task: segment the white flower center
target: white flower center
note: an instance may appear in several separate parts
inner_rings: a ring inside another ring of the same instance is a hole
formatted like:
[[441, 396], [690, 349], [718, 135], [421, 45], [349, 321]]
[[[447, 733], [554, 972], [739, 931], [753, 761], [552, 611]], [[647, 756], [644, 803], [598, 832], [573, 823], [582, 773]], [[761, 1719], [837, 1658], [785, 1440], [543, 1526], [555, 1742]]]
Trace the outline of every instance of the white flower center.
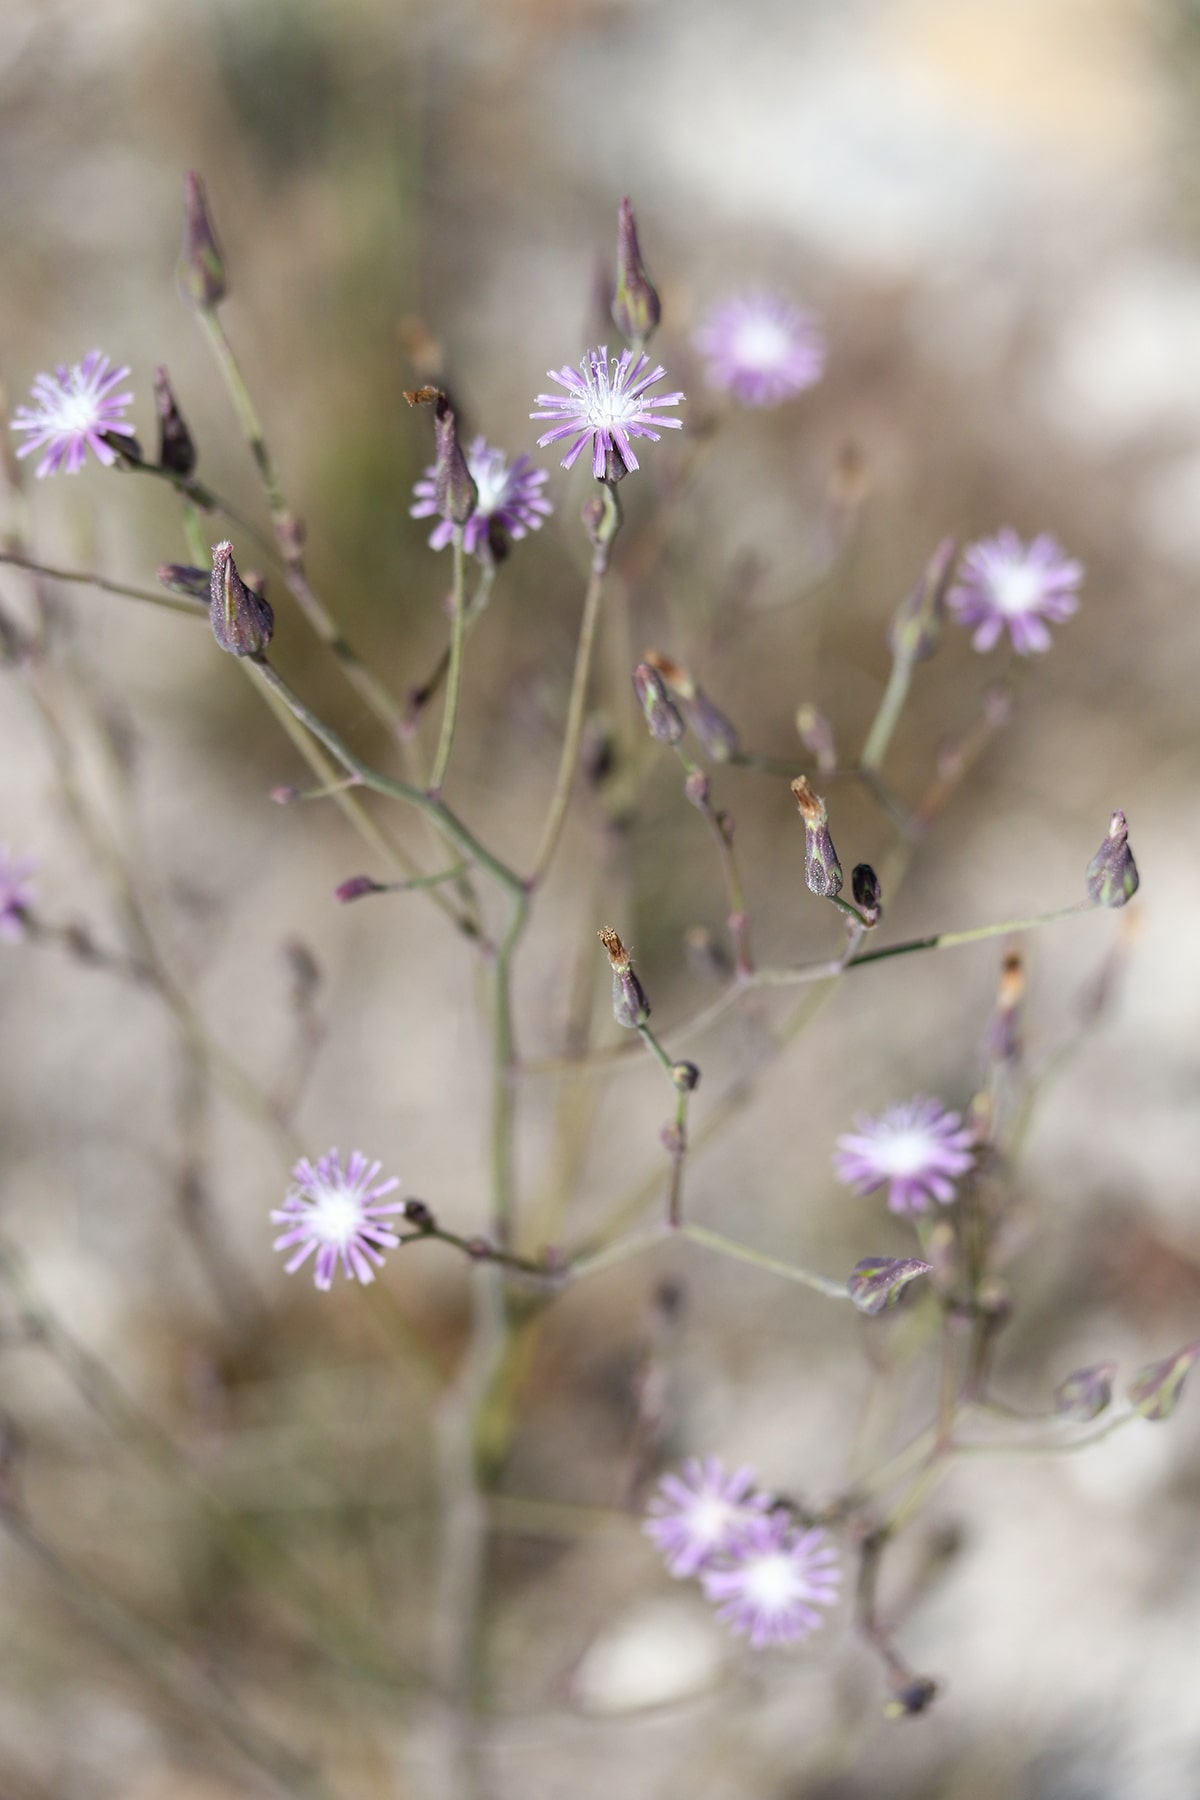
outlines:
[[798, 1596], [799, 1588], [795, 1566], [790, 1556], [783, 1552], [774, 1552], [757, 1558], [747, 1563], [745, 1569], [744, 1591], [747, 1599], [761, 1612], [767, 1614], [785, 1611]]
[[733, 358], [741, 366], [748, 369], [765, 372], [780, 366], [787, 361], [791, 348], [790, 338], [785, 328], [778, 321], [760, 316], [747, 319], [738, 325], [733, 335], [732, 346]]
[[992, 597], [997, 608], [1007, 616], [1020, 615], [1037, 609], [1043, 593], [1042, 578], [1036, 569], [1026, 562], [1010, 562], [992, 570], [990, 580]]
[[641, 408], [641, 401], [631, 396], [623, 387], [612, 385], [608, 373], [602, 369], [589, 369], [587, 381], [588, 393], [587, 416], [589, 426], [594, 430], [606, 431], [631, 419], [636, 418]]
[[493, 454], [473, 464], [468, 457], [468, 466], [477, 488], [477, 512], [482, 515], [492, 515], [505, 500], [509, 481], [509, 470], [502, 457]]
[[55, 428], [71, 435], [87, 433], [98, 425], [98, 412], [95, 396], [87, 391], [72, 390], [63, 393], [54, 410]]
[[714, 1495], [703, 1495], [698, 1498], [688, 1513], [688, 1530], [698, 1542], [715, 1544], [724, 1537], [734, 1516], [734, 1510], [726, 1500]]
[[927, 1167], [934, 1152], [928, 1133], [921, 1129], [910, 1128], [897, 1131], [880, 1139], [877, 1146], [876, 1159], [880, 1167], [893, 1176], [912, 1176]]
[[342, 1247], [350, 1242], [362, 1224], [362, 1203], [359, 1194], [344, 1188], [321, 1187], [317, 1191], [316, 1199], [310, 1211], [309, 1223], [313, 1236], [324, 1242]]

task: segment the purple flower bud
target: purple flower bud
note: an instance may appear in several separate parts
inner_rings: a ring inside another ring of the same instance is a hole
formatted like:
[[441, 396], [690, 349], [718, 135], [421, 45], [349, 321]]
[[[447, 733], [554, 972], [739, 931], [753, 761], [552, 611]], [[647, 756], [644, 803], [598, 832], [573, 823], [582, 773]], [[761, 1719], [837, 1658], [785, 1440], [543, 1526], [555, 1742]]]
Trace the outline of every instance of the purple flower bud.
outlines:
[[633, 968], [628, 954], [618, 934], [610, 928], [604, 928], [598, 933], [608, 955], [612, 974], [612, 999], [614, 1016], [618, 1024], [627, 1029], [635, 1029], [649, 1017], [651, 1009], [647, 996]]
[[1055, 1411], [1061, 1416], [1084, 1422], [1094, 1419], [1110, 1405], [1116, 1364], [1108, 1362], [1077, 1370], [1064, 1379], [1054, 1390]]
[[644, 662], [638, 665], [633, 674], [634, 690], [651, 735], [656, 741], [671, 745], [678, 743], [684, 734], [684, 722], [678, 710], [670, 700], [662, 677], [654, 667]]
[[165, 564], [157, 568], [157, 580], [167, 591], [208, 602], [211, 594], [211, 571], [187, 565]]
[[406, 1220], [421, 1230], [428, 1231], [435, 1228], [436, 1220], [429, 1206], [422, 1199], [410, 1198], [403, 1203], [403, 1215]]
[[360, 875], [344, 880], [335, 890], [335, 898], [342, 903], [347, 903], [369, 895], [386, 891], [385, 888], [371, 878], [364, 875]]
[[159, 423], [159, 466], [182, 477], [190, 476], [195, 468], [197, 457], [195, 446], [177, 403], [164, 366], [158, 366], [154, 372], [153, 382]]
[[884, 1708], [885, 1717], [892, 1719], [915, 1716], [927, 1710], [937, 1696], [938, 1686], [933, 1679], [923, 1676], [916, 1676], [904, 1681], [894, 1689], [892, 1698]]
[[1200, 1339], [1184, 1347], [1167, 1358], [1143, 1368], [1130, 1385], [1127, 1396], [1137, 1412], [1149, 1420], [1160, 1421], [1170, 1417], [1178, 1405], [1186, 1378], [1191, 1368], [1200, 1358]]
[[805, 703], [798, 708], [796, 716], [796, 729], [804, 746], [816, 760], [818, 771], [822, 774], [829, 774], [837, 768], [837, 758], [833, 727], [828, 718], [811, 704]]
[[889, 641], [894, 657], [909, 663], [925, 660], [933, 654], [940, 639], [946, 611], [946, 603], [957, 560], [957, 547], [953, 539], [947, 538], [940, 543], [927, 564], [917, 584], [896, 611], [889, 628]]
[[843, 874], [827, 825], [827, 808], [824, 800], [815, 794], [805, 776], [798, 776], [790, 786], [804, 821], [805, 835], [805, 879], [809, 890], [818, 897], [836, 898], [842, 887]]
[[641, 259], [635, 220], [629, 198], [620, 201], [618, 224], [617, 278], [611, 306], [611, 315], [616, 328], [628, 342], [644, 348], [660, 321], [661, 309], [658, 295], [651, 283]]
[[260, 657], [264, 654], [271, 640], [274, 627], [273, 611], [264, 596], [254, 591], [240, 576], [235, 565], [231, 544], [227, 541], [214, 546], [210, 593], [210, 620], [215, 638], [222, 649], [238, 656]]
[[857, 1309], [871, 1316], [877, 1315], [897, 1300], [905, 1287], [915, 1279], [930, 1272], [932, 1264], [916, 1259], [894, 1259], [883, 1257], [868, 1257], [856, 1263], [847, 1284], [850, 1297]]
[[458, 439], [455, 413], [445, 395], [439, 393], [435, 405], [435, 438], [436, 454], [434, 480], [437, 507], [442, 517], [459, 526], [464, 525], [476, 509], [478, 491]]
[[1092, 904], [1115, 908], [1123, 906], [1133, 897], [1139, 887], [1139, 874], [1128, 841], [1128, 828], [1124, 813], [1116, 810], [1112, 815], [1108, 835], [1089, 864], [1087, 871], [1087, 892]]
[[852, 895], [865, 924], [872, 927], [877, 924], [882, 912], [881, 886], [874, 870], [870, 865], [863, 863], [854, 866], [852, 873]]
[[224, 263], [211, 225], [203, 180], [194, 171], [185, 175], [185, 236], [178, 274], [184, 292], [200, 310], [212, 310], [224, 299], [227, 291]]
[[676, 1088], [681, 1092], [690, 1093], [698, 1086], [702, 1072], [696, 1065], [688, 1061], [678, 1061], [672, 1065], [671, 1076]]

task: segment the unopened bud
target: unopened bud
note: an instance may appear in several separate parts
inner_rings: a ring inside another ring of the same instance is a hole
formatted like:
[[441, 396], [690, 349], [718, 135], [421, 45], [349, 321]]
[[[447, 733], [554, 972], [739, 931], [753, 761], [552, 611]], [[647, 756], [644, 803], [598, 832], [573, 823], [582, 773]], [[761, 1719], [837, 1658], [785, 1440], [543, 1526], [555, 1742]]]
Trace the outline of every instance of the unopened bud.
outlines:
[[852, 870], [852, 895], [865, 924], [872, 927], [877, 924], [882, 912], [881, 886], [874, 869], [868, 864], [860, 863]]
[[156, 573], [159, 584], [170, 592], [208, 602], [211, 595], [211, 571], [188, 565], [165, 564], [159, 566]]
[[478, 498], [477, 486], [470, 472], [458, 438], [456, 418], [454, 411], [445, 395], [439, 394], [435, 403], [435, 441], [436, 453], [434, 481], [436, 502], [442, 517], [459, 526], [464, 525], [475, 511]]
[[1116, 810], [1112, 815], [1108, 835], [1087, 868], [1087, 892], [1092, 904], [1115, 908], [1123, 906], [1133, 897], [1139, 887], [1139, 874], [1128, 841], [1128, 829], [1124, 813]]
[[1058, 1415], [1087, 1423], [1095, 1418], [1111, 1404], [1113, 1383], [1118, 1367], [1113, 1361], [1078, 1369], [1066, 1377], [1054, 1390], [1055, 1411]]
[[274, 626], [273, 611], [263, 595], [254, 591], [238, 574], [230, 542], [224, 542], [214, 546], [210, 593], [210, 620], [215, 638], [221, 648], [238, 656], [262, 656], [270, 643]]
[[613, 1012], [617, 1023], [627, 1029], [635, 1029], [650, 1016], [650, 1004], [641, 983], [633, 969], [630, 957], [616, 931], [610, 928], [602, 928], [598, 934], [608, 955], [612, 974], [612, 994]]
[[403, 1216], [419, 1230], [428, 1231], [435, 1228], [436, 1222], [434, 1215], [426, 1203], [418, 1198], [409, 1198], [404, 1203]]
[[197, 457], [195, 446], [179, 408], [170, 384], [166, 368], [160, 365], [155, 369], [153, 380], [159, 427], [159, 466], [182, 477], [190, 476], [195, 468]]
[[656, 741], [671, 745], [678, 743], [683, 736], [685, 728], [682, 716], [669, 698], [662, 676], [649, 663], [640, 663], [635, 670], [632, 678], [635, 693], [651, 735]]
[[383, 886], [364, 874], [346, 879], [335, 890], [335, 898], [342, 903], [348, 903], [366, 896], [386, 891]]
[[224, 262], [212, 228], [203, 180], [194, 171], [185, 174], [185, 236], [179, 267], [179, 279], [184, 291], [200, 310], [212, 310], [223, 300], [227, 291]]
[[937, 1683], [928, 1677], [914, 1676], [895, 1688], [892, 1698], [884, 1708], [885, 1717], [892, 1719], [915, 1716], [927, 1710], [937, 1696], [938, 1690]]
[[688, 1061], [678, 1061], [671, 1066], [671, 1078], [678, 1090], [685, 1093], [691, 1093], [699, 1084], [701, 1073], [697, 1065]]
[[927, 564], [917, 584], [896, 611], [889, 629], [889, 641], [894, 657], [909, 663], [925, 660], [932, 655], [940, 639], [946, 608], [946, 598], [957, 561], [957, 547], [953, 539], [947, 538], [940, 543]]
[[606, 482], [581, 507], [581, 520], [593, 548], [593, 569], [602, 574], [607, 570], [612, 545], [621, 523], [621, 510], [615, 489]]
[[1128, 1390], [1128, 1398], [1141, 1416], [1155, 1422], [1167, 1419], [1175, 1410], [1180, 1400], [1187, 1375], [1200, 1358], [1200, 1341], [1195, 1341], [1168, 1357], [1142, 1369], [1134, 1379]]
[[833, 728], [830, 720], [813, 705], [805, 703], [798, 708], [795, 721], [798, 734], [804, 746], [816, 760], [818, 771], [822, 774], [829, 774], [837, 768], [837, 757]]
[[661, 307], [658, 295], [650, 281], [642, 261], [633, 211], [628, 197], [620, 201], [618, 224], [617, 275], [611, 306], [611, 316], [616, 327], [627, 341], [642, 346], [650, 339], [661, 318]]
[[843, 880], [842, 870], [828, 828], [826, 803], [812, 789], [806, 777], [800, 775], [790, 784], [804, 822], [805, 834], [805, 877], [808, 888], [816, 897], [833, 898], [840, 892]]
[[693, 698], [684, 705], [688, 723], [704, 751], [716, 762], [728, 762], [737, 753], [739, 742], [736, 726], [716, 706], [702, 688], [697, 687]]

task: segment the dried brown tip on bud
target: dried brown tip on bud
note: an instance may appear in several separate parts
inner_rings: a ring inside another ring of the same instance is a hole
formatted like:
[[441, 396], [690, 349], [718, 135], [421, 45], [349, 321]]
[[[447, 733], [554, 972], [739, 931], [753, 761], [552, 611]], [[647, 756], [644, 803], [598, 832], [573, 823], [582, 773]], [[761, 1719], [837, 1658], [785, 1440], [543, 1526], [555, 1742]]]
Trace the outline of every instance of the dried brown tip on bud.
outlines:
[[691, 699], [696, 694], [696, 685], [693, 677], [687, 669], [662, 653], [652, 649], [644, 651], [643, 663], [656, 670], [671, 691], [682, 698]]
[[650, 1017], [650, 1004], [640, 981], [633, 969], [630, 957], [617, 932], [611, 928], [603, 928], [597, 933], [608, 955], [612, 972], [612, 1002], [614, 1018], [625, 1029], [635, 1029]]
[[171, 387], [166, 367], [160, 365], [154, 370], [153, 383], [159, 423], [159, 467], [185, 478], [194, 471], [197, 459], [196, 449]]
[[823, 799], [814, 792], [807, 777], [802, 774], [794, 779], [790, 785], [806, 827], [818, 828], [826, 824], [828, 816], [827, 807]]
[[810, 891], [819, 898], [835, 898], [841, 890], [843, 879], [842, 869], [828, 829], [826, 803], [814, 791], [805, 776], [798, 776], [790, 785], [805, 823], [805, 881]]
[[227, 289], [224, 263], [211, 223], [204, 184], [197, 172], [189, 171], [184, 178], [185, 232], [179, 268], [180, 285], [199, 310], [212, 310], [224, 299]]
[[1019, 1005], [1023, 997], [1025, 989], [1025, 978], [1023, 960], [1020, 952], [1010, 951], [1003, 959], [998, 989], [997, 1002], [999, 1008], [1006, 1011], [1011, 1011]]
[[601, 928], [597, 934], [605, 948], [614, 972], [629, 967], [630, 959], [618, 933], [611, 928]]
[[420, 405], [427, 405], [436, 403], [441, 396], [441, 391], [437, 386], [426, 385], [414, 390], [403, 390], [403, 396], [410, 408]]
[[274, 625], [273, 611], [266, 599], [243, 581], [236, 568], [231, 544], [227, 541], [214, 546], [210, 593], [210, 621], [216, 640], [221, 648], [235, 655], [256, 657], [264, 654], [270, 643]]

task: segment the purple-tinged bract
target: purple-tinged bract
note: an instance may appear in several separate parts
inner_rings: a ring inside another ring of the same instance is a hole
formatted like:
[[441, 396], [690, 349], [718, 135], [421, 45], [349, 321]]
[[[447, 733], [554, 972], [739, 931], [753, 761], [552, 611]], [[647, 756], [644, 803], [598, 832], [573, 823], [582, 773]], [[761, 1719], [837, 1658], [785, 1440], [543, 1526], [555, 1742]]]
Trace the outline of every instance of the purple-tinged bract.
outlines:
[[[540, 529], [543, 519], [554, 511], [551, 501], [540, 491], [548, 479], [547, 472], [536, 468], [524, 454], [510, 464], [502, 450], [488, 445], [483, 436], [476, 436], [465, 451], [466, 466], [477, 487], [477, 506], [464, 525], [464, 547], [469, 555], [485, 551], [497, 531], [516, 541], [529, 531]], [[414, 485], [414, 501], [409, 514], [417, 518], [431, 517], [439, 513], [434, 466], [430, 466]], [[430, 534], [429, 545], [439, 550], [452, 542], [455, 527], [450, 519], [440, 518]]]
[[840, 1574], [837, 1555], [821, 1529], [799, 1530], [781, 1510], [751, 1519], [717, 1566], [702, 1569], [700, 1579], [707, 1598], [715, 1604], [717, 1614], [736, 1634], [748, 1637], [753, 1648], [795, 1643], [809, 1636], [824, 1623], [819, 1608], [829, 1608], [837, 1603]]
[[1025, 656], [1048, 651], [1052, 641], [1047, 622], [1062, 622], [1076, 612], [1083, 566], [1067, 556], [1053, 536], [1043, 532], [1026, 545], [1013, 529], [1005, 527], [994, 536], [969, 545], [962, 558], [957, 580], [947, 596], [949, 609], [961, 624], [974, 628], [973, 647], [983, 653], [994, 647], [1006, 627], [1015, 653]]
[[353, 1150], [343, 1172], [338, 1149], [331, 1149], [314, 1164], [304, 1157], [293, 1167], [291, 1184], [282, 1207], [271, 1212], [271, 1222], [285, 1227], [272, 1247], [293, 1252], [284, 1268], [290, 1275], [315, 1252], [314, 1279], [317, 1289], [329, 1290], [339, 1259], [346, 1277], [367, 1284], [374, 1280], [374, 1267], [383, 1266], [383, 1251], [397, 1247], [400, 1241], [385, 1216], [405, 1211], [403, 1201], [380, 1202], [400, 1185], [397, 1178], [378, 1181], [382, 1165]]
[[59, 365], [53, 375], [39, 374], [31, 387], [32, 406], [17, 407], [12, 418], [12, 430], [29, 435], [15, 452], [20, 459], [42, 449], [44, 453], [35, 471], [38, 478], [64, 471], [75, 474], [83, 465], [89, 448], [103, 465], [112, 465], [117, 459], [115, 450], [105, 441], [105, 434], [132, 436], [134, 428], [123, 418], [123, 409], [133, 402], [132, 392], [115, 392], [131, 373], [128, 367], [113, 368], [101, 351], [93, 350], [76, 366]]
[[966, 1173], [973, 1163], [974, 1139], [958, 1113], [947, 1110], [935, 1099], [921, 1097], [896, 1105], [874, 1118], [859, 1116], [855, 1130], [839, 1138], [834, 1160], [839, 1179], [864, 1195], [888, 1185], [888, 1209], [910, 1217], [926, 1211], [934, 1200], [947, 1204], [955, 1199], [957, 1178]]
[[823, 373], [825, 354], [823, 339], [813, 317], [780, 295], [755, 293], [727, 298], [713, 308], [694, 335], [694, 344], [706, 361], [708, 382], [712, 387], [728, 391], [745, 406], [774, 407], [813, 385]]
[[32, 905], [34, 894], [31, 878], [37, 866], [36, 859], [15, 857], [4, 847], [0, 845], [0, 939], [10, 942], [18, 942], [26, 933], [25, 915]]
[[753, 1470], [744, 1466], [728, 1473], [718, 1458], [689, 1458], [678, 1475], [664, 1475], [648, 1504], [644, 1531], [655, 1541], [670, 1574], [678, 1578], [690, 1577], [710, 1566], [717, 1557], [733, 1552], [739, 1539], [751, 1522], [762, 1517], [771, 1504], [769, 1496], [758, 1490]]
[[569, 367], [548, 371], [550, 378], [567, 390], [562, 396], [543, 394], [536, 396], [539, 410], [530, 413], [530, 418], [555, 420], [555, 425], [538, 439], [540, 447], [567, 438], [572, 439], [561, 466], [571, 468], [586, 445], [592, 444], [592, 473], [597, 480], [616, 481], [640, 466], [630, 439], [641, 436], [658, 442], [661, 429], [680, 429], [682, 421], [651, 409], [676, 407], [685, 397], [681, 392], [653, 396], [649, 390], [666, 375], [662, 365], [651, 366], [646, 355], [627, 349], [610, 361], [605, 345], [586, 353], [578, 368]]

